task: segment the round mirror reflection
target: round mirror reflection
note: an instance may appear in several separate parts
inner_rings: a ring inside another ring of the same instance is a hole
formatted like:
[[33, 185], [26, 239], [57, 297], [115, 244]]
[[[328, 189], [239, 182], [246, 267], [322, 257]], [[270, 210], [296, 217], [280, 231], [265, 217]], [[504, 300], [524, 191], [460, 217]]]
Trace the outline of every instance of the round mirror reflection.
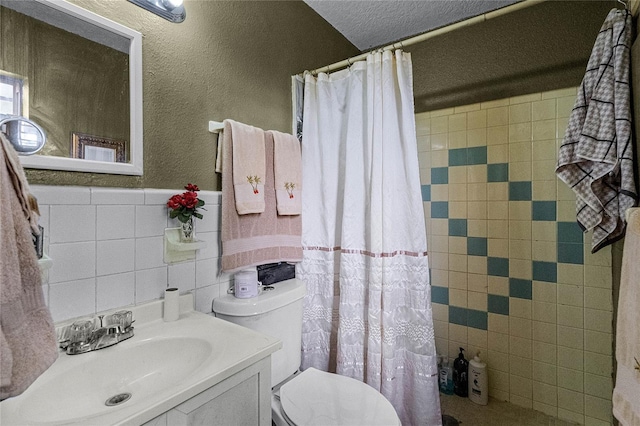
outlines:
[[31, 155], [40, 151], [44, 146], [46, 142], [46, 137], [44, 131], [36, 124], [32, 121], [23, 117], [13, 116], [4, 116], [0, 115], [0, 132], [4, 133], [8, 140], [19, 155]]

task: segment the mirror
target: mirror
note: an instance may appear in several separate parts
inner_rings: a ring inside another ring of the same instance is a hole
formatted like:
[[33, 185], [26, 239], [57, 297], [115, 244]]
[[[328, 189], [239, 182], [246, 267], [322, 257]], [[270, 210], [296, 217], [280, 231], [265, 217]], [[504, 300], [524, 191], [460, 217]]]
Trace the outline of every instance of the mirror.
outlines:
[[0, 114], [0, 130], [5, 136], [19, 155], [32, 155], [40, 151], [44, 146], [46, 142], [46, 137], [44, 131], [36, 124], [32, 121], [19, 116], [13, 116]]
[[16, 93], [12, 112], [6, 96], [0, 95], [0, 112], [24, 116], [41, 127], [47, 135], [47, 143], [37, 155], [20, 156], [24, 168], [31, 168], [131, 175], [143, 175], [142, 118], [142, 38], [140, 33], [63, 0], [0, 0], [0, 17], [2, 32], [0, 39], [0, 82]]

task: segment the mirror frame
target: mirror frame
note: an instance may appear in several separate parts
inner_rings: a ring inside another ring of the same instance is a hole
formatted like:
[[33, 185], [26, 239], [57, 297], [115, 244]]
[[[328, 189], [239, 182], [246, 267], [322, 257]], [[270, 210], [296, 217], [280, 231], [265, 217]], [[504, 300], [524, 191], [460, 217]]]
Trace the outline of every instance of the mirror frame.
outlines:
[[79, 19], [105, 29], [120, 36], [129, 39], [130, 119], [129, 163], [114, 163], [62, 157], [37, 155], [25, 156], [20, 156], [21, 164], [26, 168], [100, 173], [143, 176], [143, 125], [142, 106], [143, 102], [142, 81], [142, 37], [141, 33], [63, 0], [32, 0], [65, 13], [74, 19]]

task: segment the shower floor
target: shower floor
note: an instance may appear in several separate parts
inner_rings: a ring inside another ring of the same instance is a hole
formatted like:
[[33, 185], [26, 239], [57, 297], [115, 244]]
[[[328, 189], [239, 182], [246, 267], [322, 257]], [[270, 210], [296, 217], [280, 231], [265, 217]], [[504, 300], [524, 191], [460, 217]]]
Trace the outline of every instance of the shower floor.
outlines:
[[453, 417], [460, 422], [460, 426], [542, 426], [571, 426], [576, 424], [554, 418], [543, 413], [521, 407], [505, 402], [490, 399], [488, 405], [484, 406], [477, 405], [466, 398], [459, 397], [454, 395], [448, 395], [440, 394], [441, 406], [442, 414]]

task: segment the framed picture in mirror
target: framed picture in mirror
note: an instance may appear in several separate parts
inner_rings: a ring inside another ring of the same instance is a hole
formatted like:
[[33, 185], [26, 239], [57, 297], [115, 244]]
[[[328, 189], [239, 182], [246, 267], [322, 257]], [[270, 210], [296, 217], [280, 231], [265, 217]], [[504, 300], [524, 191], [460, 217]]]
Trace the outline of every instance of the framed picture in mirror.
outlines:
[[73, 132], [72, 136], [71, 153], [71, 157], [81, 159], [96, 161], [123, 163], [127, 161], [126, 156], [126, 140], [118, 140]]

